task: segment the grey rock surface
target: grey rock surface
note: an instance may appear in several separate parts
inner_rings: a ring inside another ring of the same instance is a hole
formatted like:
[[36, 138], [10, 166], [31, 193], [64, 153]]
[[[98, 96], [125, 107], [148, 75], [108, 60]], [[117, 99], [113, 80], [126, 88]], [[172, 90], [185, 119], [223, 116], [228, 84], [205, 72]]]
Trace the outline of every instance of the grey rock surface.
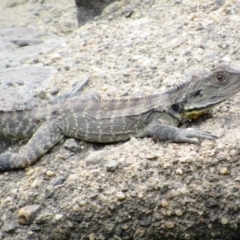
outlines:
[[[71, 152], [61, 143], [46, 154], [35, 164], [25, 170], [15, 171], [0, 174], [0, 239], [142, 239], [153, 239], [236, 240], [240, 238], [240, 200], [239, 176], [240, 168], [240, 137], [239, 128], [240, 94], [212, 110], [212, 117], [188, 125], [211, 131], [220, 137], [214, 142], [204, 140], [198, 145], [157, 142], [149, 138], [140, 139], [132, 138], [129, 142], [106, 145], [79, 142], [81, 152]], [[152, 94], [181, 82], [219, 62], [227, 63], [239, 68], [240, 52], [239, 48], [240, 10], [240, 2], [235, 0], [219, 1], [151, 1], [145, 0], [123, 1], [92, 1], [101, 5], [99, 12], [80, 6], [81, 11], [86, 11], [83, 20], [77, 21], [77, 11], [74, 1], [62, 0], [35, 1], [3, 0], [0, 19], [0, 110], [18, 109], [44, 103], [50, 99], [68, 95], [77, 86], [88, 79], [78, 94], [96, 90], [103, 98], [109, 98], [133, 95], [137, 93]], [[18, 211], [26, 206], [38, 205], [40, 209], [31, 225], [18, 225]], [[117, 159], [118, 168], [113, 172], [107, 171], [106, 164]], [[18, 150], [23, 142], [9, 146], [10, 151]]]
[[31, 28], [25, 27], [20, 28], [12, 28], [4, 29], [0, 30], [0, 68], [7, 68], [19, 66], [23, 64], [26, 59], [33, 58], [36, 64], [38, 62], [38, 55], [48, 52], [52, 50], [63, 43], [64, 39], [63, 37], [52, 34], [49, 34], [43, 31]]
[[43, 66], [31, 65], [33, 66], [25, 65], [27, 66], [22, 66], [4, 69], [0, 70], [0, 99], [2, 103], [0, 109], [3, 110], [15, 110], [27, 108], [41, 103], [44, 97], [41, 97], [41, 92], [47, 85], [57, 70], [53, 67], [49, 66]]

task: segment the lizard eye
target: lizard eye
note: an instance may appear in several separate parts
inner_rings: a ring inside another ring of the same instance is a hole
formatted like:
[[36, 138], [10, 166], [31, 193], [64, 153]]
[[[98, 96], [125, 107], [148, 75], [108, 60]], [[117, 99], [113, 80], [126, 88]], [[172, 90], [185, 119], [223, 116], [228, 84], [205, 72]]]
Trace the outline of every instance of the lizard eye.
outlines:
[[216, 79], [218, 82], [223, 83], [227, 81], [227, 78], [223, 75], [222, 74], [218, 74], [216, 77]]

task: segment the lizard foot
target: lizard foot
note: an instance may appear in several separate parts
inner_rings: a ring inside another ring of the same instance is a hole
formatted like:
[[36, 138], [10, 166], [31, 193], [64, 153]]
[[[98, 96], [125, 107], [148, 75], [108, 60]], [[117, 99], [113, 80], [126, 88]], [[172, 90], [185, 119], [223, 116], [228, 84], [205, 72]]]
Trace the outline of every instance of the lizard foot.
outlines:
[[206, 139], [213, 140], [217, 139], [217, 136], [214, 135], [207, 131], [203, 131], [203, 130], [188, 128], [190, 129], [181, 129], [181, 130], [178, 135], [176, 139], [176, 141], [181, 142], [197, 143], [199, 143], [198, 139]]

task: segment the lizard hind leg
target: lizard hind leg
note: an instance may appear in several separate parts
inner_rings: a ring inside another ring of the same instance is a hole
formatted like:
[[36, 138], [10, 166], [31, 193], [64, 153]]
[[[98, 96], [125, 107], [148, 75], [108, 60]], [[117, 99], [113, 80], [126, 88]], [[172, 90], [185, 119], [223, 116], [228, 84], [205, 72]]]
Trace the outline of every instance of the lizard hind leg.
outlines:
[[24, 147], [20, 149], [19, 153], [5, 153], [0, 155], [0, 171], [7, 171], [13, 169], [22, 168], [26, 168], [32, 164], [61, 140], [65, 136], [61, 133], [61, 129], [58, 126], [57, 121], [44, 122], [33, 135], [32, 137]]

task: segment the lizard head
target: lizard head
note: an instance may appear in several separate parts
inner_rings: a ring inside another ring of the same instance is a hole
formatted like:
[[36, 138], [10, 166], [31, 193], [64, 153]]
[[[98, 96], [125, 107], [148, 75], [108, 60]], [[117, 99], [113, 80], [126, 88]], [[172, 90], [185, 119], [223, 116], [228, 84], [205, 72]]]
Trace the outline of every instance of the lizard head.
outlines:
[[207, 112], [215, 106], [220, 103], [228, 99], [240, 91], [240, 70], [237, 70], [227, 65], [218, 65], [209, 72], [205, 73], [201, 76], [195, 76], [189, 81], [185, 83], [174, 91], [169, 91], [170, 97], [172, 104], [168, 112], [175, 117], [181, 122], [186, 122], [187, 120], [194, 119]]

